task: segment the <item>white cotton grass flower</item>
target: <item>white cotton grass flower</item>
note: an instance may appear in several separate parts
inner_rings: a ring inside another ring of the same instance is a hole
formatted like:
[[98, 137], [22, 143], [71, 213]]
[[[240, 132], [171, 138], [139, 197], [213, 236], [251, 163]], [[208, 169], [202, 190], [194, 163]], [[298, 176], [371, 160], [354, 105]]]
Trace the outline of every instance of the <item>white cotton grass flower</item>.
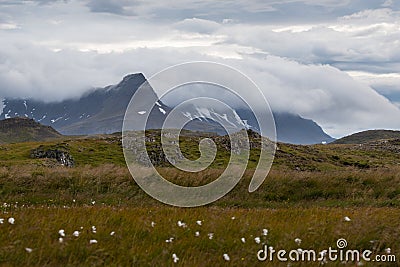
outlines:
[[59, 243], [63, 243], [64, 239], [61, 237], [58, 239]]
[[232, 215], [231, 220], [235, 220], [236, 219], [234, 215], [233, 217]]
[[152, 221], [151, 223], [151, 227], [153, 227], [154, 228], [156, 224], [156, 223]]
[[201, 220], [197, 220], [196, 223], [197, 225], [201, 226], [202, 225], [202, 221]]
[[223, 257], [225, 261], [230, 261], [230, 259], [229, 255], [225, 253], [224, 255], [223, 253]]
[[114, 236], [115, 234], [115, 232], [113, 230], [110, 234], [110, 236]]
[[94, 205], [95, 205], [96, 201], [91, 201], [91, 204]]
[[385, 251], [387, 254], [391, 254], [391, 248], [386, 248]]
[[208, 237], [211, 241], [213, 239], [214, 235], [214, 233], [208, 233]]
[[254, 239], [257, 244], [260, 244], [261, 241], [260, 237], [255, 237]]
[[99, 242], [95, 239], [91, 239], [89, 242], [89, 244], [96, 244]]
[[344, 219], [344, 221], [349, 222], [352, 220], [347, 216], [345, 216]]
[[172, 243], [174, 239], [174, 237], [171, 237], [164, 242], [168, 243]]
[[65, 237], [65, 230], [64, 229], [60, 229], [58, 232], [61, 237]]
[[267, 230], [269, 229], [263, 229], [262, 231], [262, 235], [265, 236], [267, 236], [269, 231]]
[[25, 250], [27, 253], [30, 253], [34, 250], [32, 248], [26, 247]]
[[4, 219], [2, 218], [0, 218], [0, 224], [3, 224], [4, 223]]
[[300, 238], [297, 238], [293, 241], [298, 245], [300, 245], [302, 241]]
[[15, 219], [13, 217], [9, 217], [11, 218], [8, 218], [8, 223], [11, 224], [15, 224]]
[[242, 243], [246, 243], [246, 239], [243, 237], [242, 236], [241, 241]]
[[175, 262], [176, 264], [179, 260], [178, 256], [174, 253], [172, 256], [174, 264]]
[[79, 231], [74, 231], [72, 235], [75, 237], [79, 237], [80, 233]]
[[196, 231], [195, 234], [196, 237], [199, 237], [200, 236], [200, 232], [198, 231]]
[[96, 226], [93, 226], [91, 227], [92, 233], [97, 233], [97, 229]]
[[183, 221], [178, 221], [177, 224], [179, 227], [186, 228], [187, 227], [186, 223], [182, 222]]

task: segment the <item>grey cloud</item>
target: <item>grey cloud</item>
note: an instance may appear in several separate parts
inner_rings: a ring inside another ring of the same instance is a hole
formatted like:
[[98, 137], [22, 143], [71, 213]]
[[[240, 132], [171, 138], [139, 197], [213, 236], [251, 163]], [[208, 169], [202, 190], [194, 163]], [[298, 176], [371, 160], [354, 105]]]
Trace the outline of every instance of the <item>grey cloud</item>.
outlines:
[[144, 72], [148, 77], [166, 67], [191, 60], [213, 60], [237, 67], [255, 81], [267, 97], [272, 107], [276, 110], [289, 111], [315, 120], [323, 126], [329, 128], [328, 133], [338, 136], [362, 129], [373, 127], [400, 127], [400, 110], [369, 87], [361, 84], [351, 78], [346, 74], [330, 66], [312, 65], [305, 65], [294, 61], [272, 56], [266, 58], [252, 57], [247, 57], [243, 60], [235, 59], [224, 59], [201, 55], [189, 48], [181, 48], [137, 49], [121, 53], [100, 54], [92, 52], [81, 52], [66, 50], [57, 53], [38, 47], [26, 45], [16, 49], [10, 46], [0, 54], [0, 58], [7, 56], [8, 63], [2, 62], [0, 66], [0, 85], [2, 96], [11, 97], [16, 96], [31, 97], [47, 100], [58, 100], [78, 96], [93, 86], [102, 86], [112, 83], [117, 83], [125, 74], [135, 72]]
[[[171, 65], [193, 60], [211, 60], [235, 66], [257, 82], [276, 110], [289, 111], [317, 121], [331, 134], [338, 136], [362, 129], [373, 128], [399, 128], [399, 109], [380, 94], [383, 94], [398, 103], [398, 88], [385, 77], [377, 82], [364, 82], [351, 77], [343, 71], [364, 71], [368, 73], [379, 73], [400, 72], [400, 53], [397, 43], [400, 37], [397, 27], [400, 20], [395, 1], [385, 9], [379, 8], [385, 1], [332, 1], [291, 0], [277, 1], [210, 1], [178, 0], [166, 5], [164, 1], [72, 1], [67, 3], [42, 1], [26, 5], [24, 9], [0, 2], [1, 17], [22, 26], [16, 31], [0, 30], [1, 49], [0, 54], [0, 97], [32, 97], [48, 101], [60, 100], [79, 96], [91, 87], [117, 83], [127, 73], [142, 72], [148, 77], [160, 70]], [[230, 19], [230, 23], [222, 23], [223, 19]], [[294, 25], [294, 30], [285, 29]], [[279, 33], [273, 30], [284, 28]]]
[[120, 15], [125, 14], [125, 10], [123, 4], [122, 6], [121, 1], [115, 0], [92, 0], [87, 3], [87, 5], [90, 9], [92, 12], [107, 13], [119, 14]]
[[[293, 32], [288, 28], [276, 33], [273, 26], [265, 25], [258, 26], [238, 25], [222, 29], [218, 33], [229, 35], [228, 43], [237, 43], [258, 48], [266, 53], [290, 58], [307, 64], [314, 63], [330, 64], [347, 71], [353, 68], [368, 69], [372, 72], [380, 70], [386, 72], [395, 70], [399, 71], [400, 53], [397, 45], [400, 35], [398, 28], [400, 24], [400, 12], [380, 8], [379, 10], [357, 13], [330, 23], [318, 25], [310, 25], [305, 29], [298, 32]], [[233, 34], [240, 31], [242, 34]]]
[[175, 27], [180, 30], [208, 34], [213, 32], [217, 30], [220, 26], [220, 24], [216, 23], [217, 22], [201, 19], [196, 18], [192, 18], [190, 19], [186, 19], [175, 24]]
[[245, 69], [262, 88], [275, 109], [290, 111], [315, 120], [326, 128], [331, 135], [338, 136], [347, 133], [370, 128], [400, 128], [400, 110], [381, 95], [365, 84], [358, 82], [339, 70], [326, 65], [305, 65], [277, 57], [268, 57], [264, 60], [247, 60], [248, 64]]
[[[91, 0], [87, 3], [92, 12], [103, 12], [121, 15], [132, 15], [132, 10], [135, 10], [134, 14], [144, 17], [151, 17], [155, 19], [174, 21], [195, 17], [220, 22], [224, 19], [228, 18], [238, 20], [238, 21], [272, 23], [288, 23], [299, 22], [304, 23], [312, 21], [325, 21], [334, 19], [338, 17], [354, 13], [366, 9], [373, 9], [378, 8], [384, 4], [384, 0], [379, 1], [373, 0], [342, 0], [338, 1], [328, 0], [315, 1], [307, 0], [281, 0], [283, 1], [271, 0], [267, 1], [259, 0], [248, 1], [244, 0], [214, 1], [178, 0], [167, 3], [164, 1], [155, 0], [139, 1]], [[393, 7], [398, 4], [392, 4]]]
[[43, 5], [50, 4], [56, 2], [62, 2], [66, 3], [70, 0], [35, 0], [25, 1], [21, 0], [17, 1], [13, 1], [1, 0], [0, 2], [0, 6], [17, 6], [33, 4]]

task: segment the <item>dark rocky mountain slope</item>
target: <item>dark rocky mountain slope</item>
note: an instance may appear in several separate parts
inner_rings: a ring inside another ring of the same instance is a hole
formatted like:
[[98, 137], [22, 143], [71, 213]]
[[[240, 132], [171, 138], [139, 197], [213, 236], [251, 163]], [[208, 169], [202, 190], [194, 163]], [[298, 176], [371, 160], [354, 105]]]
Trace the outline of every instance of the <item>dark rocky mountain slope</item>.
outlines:
[[[142, 74], [133, 74], [125, 76], [119, 84], [95, 89], [77, 99], [72, 99], [54, 103], [47, 103], [35, 100], [23, 99], [4, 99], [4, 108], [0, 120], [14, 117], [24, 117], [31, 118], [42, 124], [51, 126], [61, 133], [67, 135], [107, 134], [121, 131], [125, 112], [131, 98], [136, 91], [146, 80]], [[250, 110], [243, 109], [228, 113], [210, 109], [206, 111], [192, 106], [181, 115], [195, 119], [185, 129], [212, 132], [220, 134], [224, 134], [223, 130], [218, 126], [218, 122], [228, 123], [239, 130], [246, 128], [256, 130], [258, 126]], [[333, 141], [334, 139], [327, 135], [318, 124], [311, 120], [305, 119], [297, 115], [286, 113], [274, 113], [277, 131], [277, 136], [279, 141], [297, 144], [310, 144]], [[157, 104], [151, 112], [150, 119], [147, 125], [148, 129], [156, 129], [161, 127], [162, 123], [172, 108], [167, 106], [161, 101], [157, 101]], [[143, 98], [144, 102], [149, 101], [154, 103], [158, 98], [150, 86]], [[201, 118], [204, 112], [213, 115], [213, 121]]]

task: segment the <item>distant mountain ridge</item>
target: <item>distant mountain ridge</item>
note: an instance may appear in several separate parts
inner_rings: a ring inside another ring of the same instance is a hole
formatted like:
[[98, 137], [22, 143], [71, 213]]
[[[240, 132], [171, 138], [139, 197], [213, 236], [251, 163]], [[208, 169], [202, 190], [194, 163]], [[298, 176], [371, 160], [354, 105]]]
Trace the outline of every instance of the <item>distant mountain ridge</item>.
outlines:
[[25, 142], [40, 141], [44, 141], [55, 138], [61, 137], [61, 134], [59, 133], [51, 127], [42, 125], [32, 119], [26, 118], [20, 118], [11, 118], [3, 120], [0, 120], [0, 144], [3, 143]]
[[348, 136], [341, 138], [333, 142], [333, 144], [363, 144], [375, 141], [391, 139], [400, 139], [400, 131], [388, 130], [367, 130], [369, 131], [364, 131], [357, 133], [352, 134]]
[[[16, 117], [24, 117], [31, 118], [42, 124], [51, 126], [62, 134], [71, 135], [106, 134], [121, 131], [125, 112], [131, 98], [137, 90], [147, 80], [142, 73], [126, 75], [121, 82], [117, 84], [95, 89], [84, 95], [79, 99], [71, 99], [60, 102], [46, 103], [37, 100], [21, 99], [4, 99], [4, 107], [0, 119]], [[313, 121], [302, 118], [300, 116], [287, 113], [274, 113], [277, 131], [277, 137], [279, 141], [296, 144], [311, 144], [334, 141], [334, 139], [325, 133], [320, 126]], [[257, 130], [258, 126], [250, 110], [242, 109], [229, 114], [214, 112], [215, 122], [201, 118], [201, 111], [195, 108], [190, 108], [181, 114], [194, 120], [186, 129], [213, 132], [224, 134], [217, 122], [229, 122], [233, 127]], [[152, 129], [160, 128], [165, 118], [173, 109], [160, 101], [150, 85], [143, 97], [143, 102], [156, 103], [148, 121], [147, 128]], [[142, 112], [138, 106], [138, 113]], [[204, 112], [213, 112], [211, 109]]]

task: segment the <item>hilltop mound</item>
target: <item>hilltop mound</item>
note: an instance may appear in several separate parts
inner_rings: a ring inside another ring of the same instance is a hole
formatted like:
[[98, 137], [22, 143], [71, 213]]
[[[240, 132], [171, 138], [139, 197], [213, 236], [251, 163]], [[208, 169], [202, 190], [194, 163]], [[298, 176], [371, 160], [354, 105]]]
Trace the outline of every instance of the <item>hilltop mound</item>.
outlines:
[[333, 142], [333, 144], [363, 144], [371, 142], [380, 140], [395, 139], [400, 139], [400, 131], [386, 130], [367, 130], [369, 131], [365, 131], [357, 133], [344, 137]]
[[32, 119], [16, 117], [17, 118], [13, 118], [2, 120], [0, 120], [0, 143], [28, 142], [33, 141], [43, 141], [59, 137], [62, 135], [51, 127], [42, 125]]

